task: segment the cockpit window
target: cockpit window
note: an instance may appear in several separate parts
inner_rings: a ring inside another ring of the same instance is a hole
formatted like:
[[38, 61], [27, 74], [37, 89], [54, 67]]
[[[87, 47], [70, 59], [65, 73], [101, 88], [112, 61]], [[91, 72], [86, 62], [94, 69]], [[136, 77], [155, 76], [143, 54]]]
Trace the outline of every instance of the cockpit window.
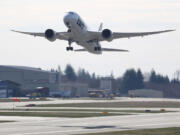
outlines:
[[66, 25], [69, 26], [69, 22], [66, 22]]
[[69, 14], [74, 14], [74, 12], [69, 12]]

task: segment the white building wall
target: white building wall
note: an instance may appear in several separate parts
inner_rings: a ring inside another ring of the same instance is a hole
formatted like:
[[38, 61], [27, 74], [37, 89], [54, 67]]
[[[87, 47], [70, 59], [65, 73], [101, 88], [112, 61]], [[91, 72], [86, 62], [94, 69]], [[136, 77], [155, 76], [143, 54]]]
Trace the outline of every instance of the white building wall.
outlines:
[[163, 98], [163, 92], [162, 91], [147, 89], [141, 89], [139, 90], [129, 90], [128, 92], [129, 96], [139, 97], [143, 97], [156, 98]]

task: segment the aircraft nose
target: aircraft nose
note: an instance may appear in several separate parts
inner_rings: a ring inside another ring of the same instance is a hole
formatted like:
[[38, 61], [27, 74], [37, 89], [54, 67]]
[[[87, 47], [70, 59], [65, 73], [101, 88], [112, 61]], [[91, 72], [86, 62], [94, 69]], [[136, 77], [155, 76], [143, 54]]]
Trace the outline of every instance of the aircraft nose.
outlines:
[[70, 14], [66, 14], [64, 17], [64, 22], [69, 22], [71, 17]]
[[65, 15], [63, 20], [64, 20], [65, 25], [68, 27], [70, 27], [70, 23], [71, 17], [68, 13], [67, 15]]

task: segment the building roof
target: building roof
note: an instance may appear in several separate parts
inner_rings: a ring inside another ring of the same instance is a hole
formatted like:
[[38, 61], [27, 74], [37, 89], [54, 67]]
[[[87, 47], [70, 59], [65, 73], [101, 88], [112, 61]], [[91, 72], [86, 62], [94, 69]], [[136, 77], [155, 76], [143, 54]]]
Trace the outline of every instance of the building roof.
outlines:
[[28, 70], [42, 72], [46, 72], [53, 73], [50, 71], [43, 70], [40, 68], [29, 67], [23, 66], [9, 65], [8, 65], [0, 65], [0, 67], [4, 67], [16, 69], [23, 70]]
[[11, 83], [9, 84], [21, 85], [13, 81], [7, 80], [0, 80], [0, 84], [8, 84]]

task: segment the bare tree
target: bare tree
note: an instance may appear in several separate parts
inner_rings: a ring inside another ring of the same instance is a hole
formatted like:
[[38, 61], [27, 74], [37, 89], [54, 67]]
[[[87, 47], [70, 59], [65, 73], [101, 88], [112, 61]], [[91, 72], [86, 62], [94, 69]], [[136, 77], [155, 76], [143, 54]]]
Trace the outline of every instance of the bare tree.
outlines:
[[174, 78], [178, 80], [179, 82], [180, 78], [180, 70], [177, 70], [174, 74]]

